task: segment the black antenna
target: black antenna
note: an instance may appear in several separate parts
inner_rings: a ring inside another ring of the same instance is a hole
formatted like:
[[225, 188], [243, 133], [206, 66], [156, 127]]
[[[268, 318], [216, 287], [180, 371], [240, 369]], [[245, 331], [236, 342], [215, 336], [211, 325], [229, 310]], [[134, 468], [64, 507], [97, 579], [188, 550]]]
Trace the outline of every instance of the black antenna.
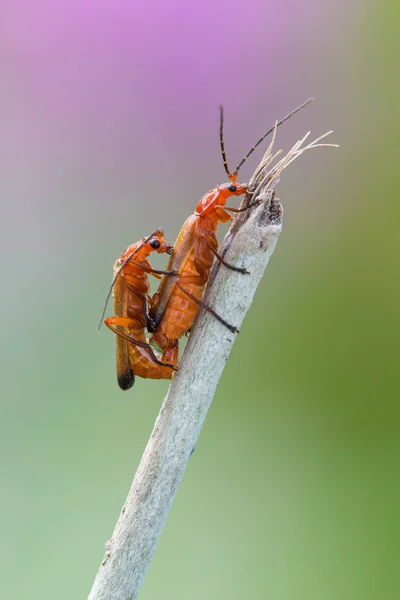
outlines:
[[226, 155], [224, 147], [223, 131], [224, 117], [224, 109], [222, 105], [219, 106], [220, 112], [220, 144], [223, 161], [224, 167], [224, 168], [230, 180], [233, 176], [230, 174], [229, 169], [227, 163]]
[[102, 324], [105, 314], [107, 308], [108, 302], [117, 279], [122, 271], [123, 268], [130, 259], [154, 236], [158, 232], [156, 230], [142, 242], [136, 250], [135, 250], [124, 260], [116, 274], [110, 286], [105, 302], [100, 321], [98, 325], [97, 330], [99, 330]]
[[[248, 158], [261, 143], [266, 137], [274, 131], [275, 127], [282, 125], [286, 121], [291, 117], [302, 109], [314, 100], [313, 98], [310, 98], [304, 102], [299, 106], [288, 114], [284, 118], [277, 122], [277, 124], [272, 127], [261, 137], [242, 160], [236, 168], [235, 172], [233, 173], [233, 177], [236, 177], [241, 167]], [[230, 177], [231, 179], [229, 172], [225, 166], [225, 169]], [[222, 147], [222, 141], [221, 145]]]

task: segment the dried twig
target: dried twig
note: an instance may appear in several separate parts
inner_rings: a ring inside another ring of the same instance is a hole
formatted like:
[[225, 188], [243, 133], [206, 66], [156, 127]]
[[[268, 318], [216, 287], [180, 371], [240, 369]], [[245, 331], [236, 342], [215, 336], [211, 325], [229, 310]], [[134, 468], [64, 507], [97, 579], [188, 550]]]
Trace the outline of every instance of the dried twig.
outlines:
[[[162, 406], [112, 537], [106, 548], [106, 553], [89, 596], [89, 600], [133, 600], [137, 596], [191, 453], [195, 445], [224, 367], [236, 337], [208, 312], [201, 311], [191, 334], [174, 380], [171, 385]], [[250, 183], [249, 191], [241, 206], [253, 205], [249, 210], [239, 214], [224, 240], [222, 251], [229, 263], [246, 268], [251, 275], [242, 275], [216, 263], [204, 300], [219, 314], [227, 317], [234, 326], [240, 327], [277, 242], [282, 226], [282, 208], [275, 198], [275, 189], [282, 171], [306, 150], [329, 144], [318, 144], [328, 133], [304, 147], [308, 134], [268, 171], [279, 152], [273, 155], [273, 148], [276, 132], [275, 128], [272, 141]]]

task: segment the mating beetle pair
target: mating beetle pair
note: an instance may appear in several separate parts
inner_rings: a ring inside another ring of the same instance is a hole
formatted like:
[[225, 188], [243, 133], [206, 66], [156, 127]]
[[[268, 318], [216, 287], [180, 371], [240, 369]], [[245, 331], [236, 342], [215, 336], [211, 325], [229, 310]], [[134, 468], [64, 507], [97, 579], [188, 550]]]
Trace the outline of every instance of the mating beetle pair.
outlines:
[[[105, 323], [116, 335], [117, 374], [119, 386], [124, 390], [131, 388], [136, 376], [153, 379], [172, 379], [178, 360], [178, 340], [190, 330], [201, 306], [212, 314], [235, 334], [237, 329], [203, 303], [202, 298], [215, 258], [226, 267], [245, 274], [246, 270], [226, 263], [218, 251], [216, 232], [219, 223], [225, 223], [233, 219], [231, 214], [247, 210], [252, 204], [243, 209], [227, 207], [226, 202], [230, 196], [239, 196], [247, 192], [247, 185], [238, 183], [237, 178], [240, 168], [255, 149], [273, 130], [309, 103], [311, 98], [291, 112], [263, 135], [242, 160], [231, 175], [228, 168], [224, 146], [223, 131], [223, 108], [220, 106], [220, 144], [224, 167], [230, 182], [223, 184], [208, 192], [198, 203], [195, 211], [185, 222], [173, 247], [164, 240], [163, 231], [159, 228], [149, 236], [130, 246], [124, 251], [114, 265], [114, 279], [109, 293], [114, 292], [114, 316], [105, 319]], [[172, 254], [166, 271], [155, 270], [147, 260], [150, 253], [154, 252]], [[158, 291], [150, 298], [149, 273], [161, 280]], [[154, 348], [154, 344], [162, 350], [160, 357]], [[152, 334], [149, 340], [145, 328]]]

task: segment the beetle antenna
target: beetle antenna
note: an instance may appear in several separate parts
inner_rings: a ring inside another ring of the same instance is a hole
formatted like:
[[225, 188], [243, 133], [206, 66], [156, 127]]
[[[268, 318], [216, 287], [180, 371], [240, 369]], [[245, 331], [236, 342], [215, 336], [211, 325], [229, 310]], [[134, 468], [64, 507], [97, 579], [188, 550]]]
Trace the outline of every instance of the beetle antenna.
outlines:
[[[273, 132], [275, 128], [281, 125], [291, 117], [302, 109], [314, 100], [314, 98], [310, 98], [304, 102], [279, 121], [264, 134], [256, 143], [238, 165], [232, 177], [236, 177], [241, 167], [248, 158], [267, 136]], [[225, 169], [229, 176], [229, 173], [226, 166]]]
[[122, 263], [119, 269], [116, 273], [111, 284], [107, 294], [104, 306], [100, 320], [98, 325], [97, 330], [99, 330], [102, 324], [110, 297], [115, 284], [118, 278], [124, 267], [138, 251], [142, 249], [145, 244], [157, 233], [157, 230], [149, 236], [130, 254], [126, 258]]
[[225, 171], [227, 174], [229, 179], [231, 180], [232, 176], [229, 170], [227, 163], [226, 155], [224, 145], [223, 131], [224, 119], [224, 109], [222, 105], [219, 106], [220, 112], [220, 144], [223, 161]]

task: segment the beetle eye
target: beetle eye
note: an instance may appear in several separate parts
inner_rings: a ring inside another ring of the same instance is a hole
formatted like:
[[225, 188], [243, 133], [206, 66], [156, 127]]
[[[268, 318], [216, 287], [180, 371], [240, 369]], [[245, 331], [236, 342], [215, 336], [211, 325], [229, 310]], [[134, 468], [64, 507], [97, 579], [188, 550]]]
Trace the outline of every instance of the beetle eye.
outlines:
[[231, 184], [228, 188], [229, 191], [234, 192], [237, 190], [236, 186], [233, 184]]
[[161, 245], [159, 241], [158, 240], [154, 240], [150, 242], [150, 246], [155, 249], [158, 249], [160, 246]]

